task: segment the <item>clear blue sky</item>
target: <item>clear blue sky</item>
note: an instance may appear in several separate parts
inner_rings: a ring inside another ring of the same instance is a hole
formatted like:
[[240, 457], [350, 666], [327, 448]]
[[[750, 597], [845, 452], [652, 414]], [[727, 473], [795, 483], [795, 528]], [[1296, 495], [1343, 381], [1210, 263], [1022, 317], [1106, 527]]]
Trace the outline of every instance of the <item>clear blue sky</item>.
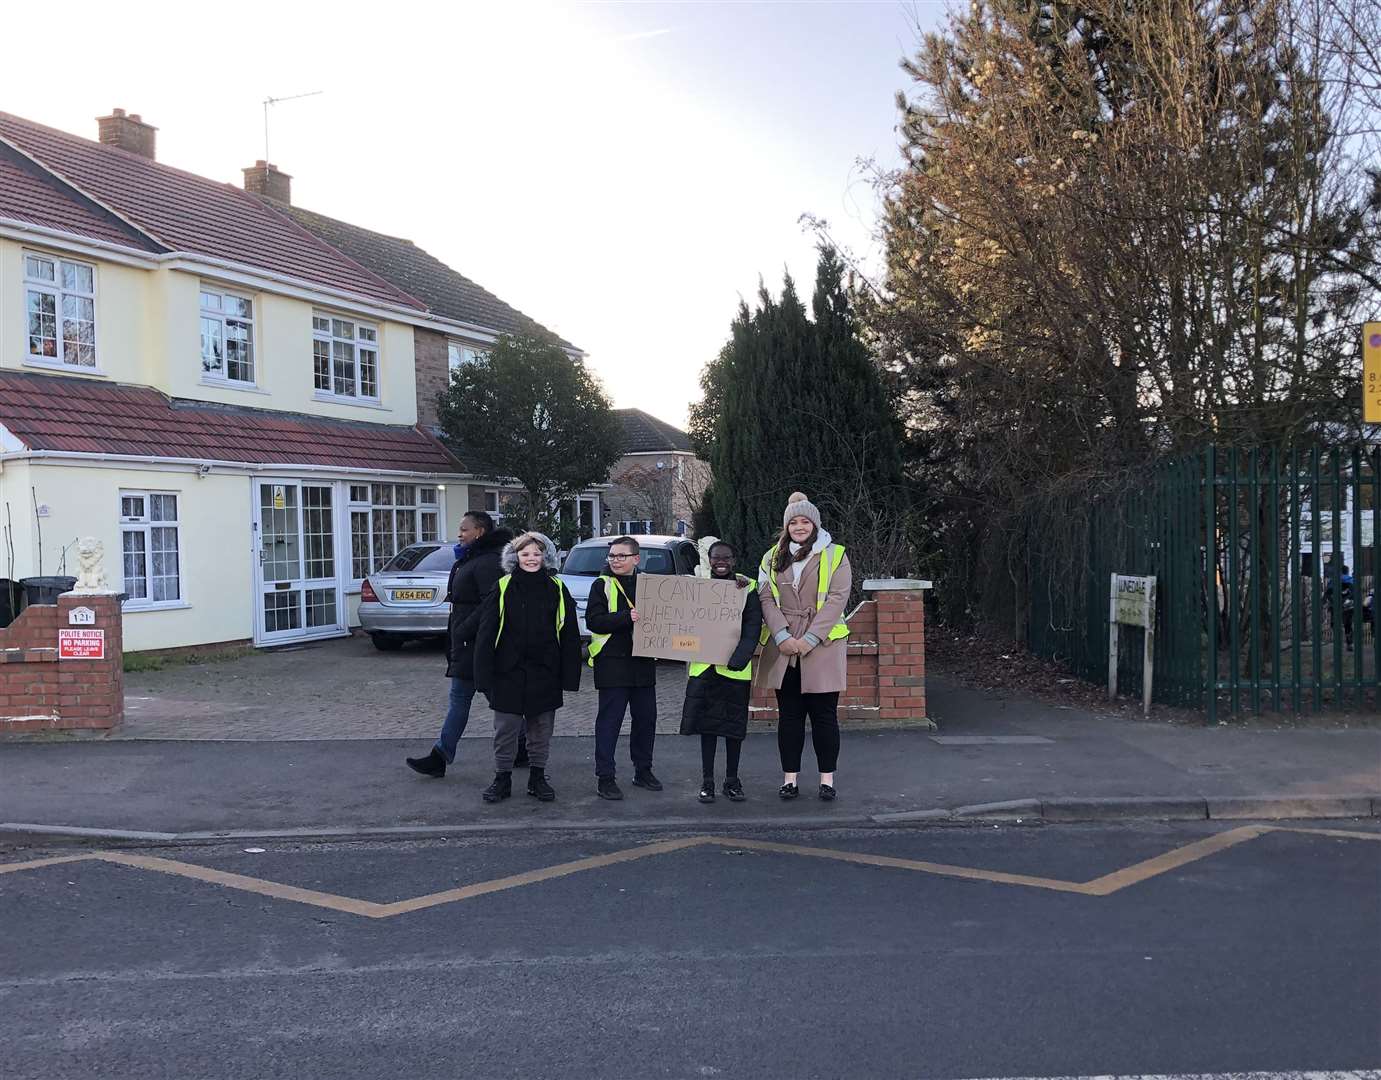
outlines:
[[[760, 273], [775, 289], [786, 266], [806, 290], [812, 280], [814, 252], [797, 219], [807, 211], [828, 219], [840, 241], [866, 255], [875, 218], [875, 197], [856, 161], [870, 156], [889, 167], [897, 162], [893, 94], [905, 84], [897, 60], [915, 47], [917, 21], [933, 27], [943, 14], [937, 3], [458, 3], [444, 7], [343, 0], [329, 12], [250, 0], [214, 15], [164, 0], [128, 6], [73, 0], [64, 7], [61, 66], [47, 49], [12, 49], [0, 74], [0, 108], [94, 138], [96, 116], [121, 106], [159, 126], [159, 158], [170, 164], [231, 182], [263, 152], [262, 98], [321, 89], [325, 94], [276, 107], [271, 157], [293, 177], [296, 204], [409, 238], [584, 348], [619, 406], [638, 406], [680, 425], [698, 391], [698, 371], [719, 349], [740, 296], [753, 296]], [[8, 13], [7, 25], [14, 40], [48, 40], [52, 16], [30, 6]]]

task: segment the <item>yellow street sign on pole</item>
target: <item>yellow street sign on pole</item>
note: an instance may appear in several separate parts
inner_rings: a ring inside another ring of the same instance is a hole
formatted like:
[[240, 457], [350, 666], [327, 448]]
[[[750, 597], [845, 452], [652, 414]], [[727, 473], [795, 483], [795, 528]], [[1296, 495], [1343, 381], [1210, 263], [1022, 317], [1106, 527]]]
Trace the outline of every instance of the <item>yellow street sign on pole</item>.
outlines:
[[1381, 424], [1381, 322], [1368, 322], [1363, 326], [1363, 419], [1366, 423]]

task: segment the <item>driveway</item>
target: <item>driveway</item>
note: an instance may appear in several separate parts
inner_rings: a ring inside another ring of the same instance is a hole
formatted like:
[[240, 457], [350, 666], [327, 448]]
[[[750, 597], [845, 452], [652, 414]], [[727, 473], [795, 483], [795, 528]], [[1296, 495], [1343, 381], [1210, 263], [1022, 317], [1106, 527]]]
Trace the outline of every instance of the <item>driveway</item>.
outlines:
[[[272, 741], [435, 738], [445, 713], [448, 688], [441, 642], [411, 643], [399, 652], [381, 653], [363, 636], [255, 652], [229, 661], [174, 665], [159, 670], [125, 674], [125, 722], [108, 736], [113, 739]], [[593, 735], [597, 701], [592, 676], [587, 668], [580, 693], [566, 696], [566, 706], [557, 713], [555, 735]], [[658, 671], [659, 733], [678, 732], [686, 676], [684, 663], [661, 662]], [[482, 697], [476, 700], [466, 738], [492, 738], [492, 715]]]

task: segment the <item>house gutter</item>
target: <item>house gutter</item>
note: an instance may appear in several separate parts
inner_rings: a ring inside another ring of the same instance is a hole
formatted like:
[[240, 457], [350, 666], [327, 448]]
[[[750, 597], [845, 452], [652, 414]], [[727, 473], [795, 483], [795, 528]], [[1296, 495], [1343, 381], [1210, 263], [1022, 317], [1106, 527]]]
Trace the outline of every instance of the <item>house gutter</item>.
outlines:
[[41, 463], [84, 463], [114, 466], [161, 465], [180, 465], [195, 470], [217, 468], [238, 473], [253, 474], [279, 474], [303, 472], [336, 475], [346, 477], [359, 475], [405, 477], [442, 481], [449, 480], [474, 481], [473, 475], [468, 473], [445, 473], [433, 471], [375, 469], [308, 464], [275, 463], [263, 462], [257, 463], [212, 459], [43, 450], [26, 450], [17, 452], [0, 453], [0, 463], [19, 460]]

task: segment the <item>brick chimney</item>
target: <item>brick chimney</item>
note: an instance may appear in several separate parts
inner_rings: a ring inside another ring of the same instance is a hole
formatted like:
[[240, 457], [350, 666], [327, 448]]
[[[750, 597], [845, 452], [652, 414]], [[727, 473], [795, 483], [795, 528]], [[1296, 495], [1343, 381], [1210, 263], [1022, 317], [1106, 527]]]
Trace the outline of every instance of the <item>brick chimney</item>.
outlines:
[[291, 176], [281, 171], [274, 165], [263, 160], [258, 160], [254, 166], [243, 169], [244, 187], [247, 192], [272, 199], [290, 205]]
[[99, 141], [103, 144], [117, 147], [152, 160], [156, 160], [155, 144], [157, 128], [143, 121], [139, 114], [127, 114], [122, 108], [114, 108], [111, 115], [97, 118]]

